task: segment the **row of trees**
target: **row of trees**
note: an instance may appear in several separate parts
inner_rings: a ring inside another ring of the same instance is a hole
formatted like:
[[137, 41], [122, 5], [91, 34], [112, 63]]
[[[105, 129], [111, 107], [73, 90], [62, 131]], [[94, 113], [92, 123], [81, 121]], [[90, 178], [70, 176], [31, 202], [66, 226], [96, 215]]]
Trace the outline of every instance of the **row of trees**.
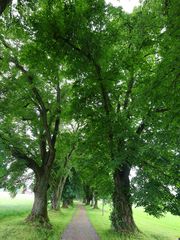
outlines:
[[[1, 63], [0, 74], [1, 91], [0, 100], [1, 173], [1, 185], [12, 190], [22, 184], [28, 168], [34, 172], [34, 202], [32, 211], [28, 218], [29, 221], [39, 221], [44, 224], [49, 224], [47, 209], [48, 196], [50, 196], [54, 210], [59, 208], [60, 201], [64, 187], [64, 201], [68, 195], [68, 191], [75, 191], [79, 183], [83, 182], [84, 192], [87, 193], [86, 200], [94, 195], [95, 202], [99, 198], [105, 199], [112, 195], [113, 209], [111, 215], [112, 226], [117, 232], [134, 233], [138, 230], [134, 221], [132, 211], [132, 203], [145, 208], [148, 213], [158, 216], [167, 211], [179, 214], [177, 204], [179, 195], [177, 174], [179, 153], [178, 148], [178, 112], [179, 102], [177, 84], [179, 78], [178, 69], [178, 24], [179, 20], [178, 11], [179, 2], [175, 0], [147, 0], [131, 14], [127, 14], [121, 9], [106, 4], [104, 0], [95, 0], [62, 1], [55, 0], [51, 1], [19, 1], [11, 10], [7, 8], [3, 13], [0, 19], [0, 59]], [[136, 177], [130, 182], [130, 169], [136, 169]], [[71, 175], [78, 176], [78, 180]]]

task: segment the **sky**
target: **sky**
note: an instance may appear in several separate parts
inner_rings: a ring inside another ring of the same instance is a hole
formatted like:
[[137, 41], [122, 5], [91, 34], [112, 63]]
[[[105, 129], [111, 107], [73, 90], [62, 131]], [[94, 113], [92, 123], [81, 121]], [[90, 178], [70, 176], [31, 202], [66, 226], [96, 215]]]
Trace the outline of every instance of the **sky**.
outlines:
[[131, 13], [132, 12], [134, 7], [139, 5], [139, 0], [106, 0], [107, 3], [110, 3], [114, 6], [119, 6], [123, 7], [124, 11], [129, 12], [127, 13]]

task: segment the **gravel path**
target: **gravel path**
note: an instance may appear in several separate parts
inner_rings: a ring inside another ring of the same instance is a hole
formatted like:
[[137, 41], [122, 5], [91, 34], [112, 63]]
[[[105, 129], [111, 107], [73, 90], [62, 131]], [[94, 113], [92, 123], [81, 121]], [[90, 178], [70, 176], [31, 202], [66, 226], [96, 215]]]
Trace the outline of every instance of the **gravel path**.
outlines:
[[86, 213], [84, 206], [80, 205], [79, 204], [77, 212], [70, 223], [67, 228], [64, 232], [61, 238], [63, 240], [99, 240], [99, 238], [96, 233], [89, 220]]

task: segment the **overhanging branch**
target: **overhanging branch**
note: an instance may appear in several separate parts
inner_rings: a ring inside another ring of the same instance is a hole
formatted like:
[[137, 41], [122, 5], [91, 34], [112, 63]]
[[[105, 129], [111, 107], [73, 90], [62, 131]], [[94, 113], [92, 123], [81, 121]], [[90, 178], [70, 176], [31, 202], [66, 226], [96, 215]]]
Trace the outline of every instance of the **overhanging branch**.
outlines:
[[132, 75], [128, 84], [128, 86], [125, 97], [124, 104], [123, 105], [124, 109], [127, 109], [129, 103], [131, 92], [132, 94], [132, 90], [134, 83], [134, 78]]
[[60, 121], [60, 107], [61, 97], [60, 90], [59, 81], [57, 84], [57, 96], [56, 105], [57, 103], [56, 110], [56, 117], [55, 124], [53, 132], [52, 141], [52, 145], [54, 148], [54, 146], [56, 142], [57, 137], [59, 129]]
[[[31, 89], [33, 93], [38, 104], [36, 104], [36, 107], [38, 107], [43, 124], [44, 128], [45, 128], [47, 141], [50, 149], [52, 149], [53, 148], [51, 140], [51, 135], [48, 123], [47, 116], [47, 110], [43, 100], [38, 89], [34, 86], [33, 82], [33, 78], [32, 74], [29, 73], [28, 70], [26, 70], [24, 66], [20, 64], [17, 58], [15, 57], [10, 56], [10, 57], [9, 61], [13, 63], [16, 67], [18, 69], [26, 76], [27, 80], [31, 87]], [[1, 41], [4, 46], [12, 52], [13, 52], [14, 49], [1, 37]]]
[[19, 160], [21, 160], [25, 161], [25, 165], [30, 168], [37, 174], [39, 173], [40, 169], [39, 165], [34, 161], [35, 160], [25, 154], [24, 151], [20, 150], [19, 148], [14, 146], [14, 145], [10, 140], [5, 137], [0, 133], [0, 137], [5, 144], [5, 145], [7, 148], [11, 153], [13, 157]]

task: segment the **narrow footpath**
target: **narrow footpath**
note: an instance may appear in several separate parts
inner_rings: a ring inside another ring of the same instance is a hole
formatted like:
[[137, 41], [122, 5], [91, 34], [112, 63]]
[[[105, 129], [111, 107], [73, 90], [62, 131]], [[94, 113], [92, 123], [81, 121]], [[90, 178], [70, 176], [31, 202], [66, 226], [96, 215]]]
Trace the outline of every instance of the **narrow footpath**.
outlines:
[[61, 238], [61, 240], [99, 240], [99, 238], [97, 234], [91, 224], [87, 216], [86, 211], [83, 205], [79, 205], [78, 208], [78, 209], [72, 220], [64, 232]]

